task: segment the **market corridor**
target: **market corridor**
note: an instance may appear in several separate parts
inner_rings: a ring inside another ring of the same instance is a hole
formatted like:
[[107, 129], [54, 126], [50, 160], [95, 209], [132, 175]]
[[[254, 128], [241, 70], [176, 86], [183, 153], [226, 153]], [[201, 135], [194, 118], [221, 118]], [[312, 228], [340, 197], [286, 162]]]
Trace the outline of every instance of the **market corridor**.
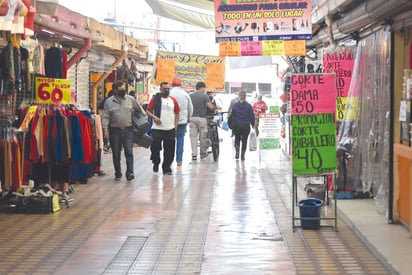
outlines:
[[86, 185], [75, 184], [74, 202], [69, 207], [50, 215], [32, 215], [14, 214], [10, 208], [4, 208], [0, 215], [0, 226], [3, 230], [0, 239], [1, 274], [391, 274], [343, 223], [339, 221], [339, 233], [327, 227], [317, 231], [299, 230], [292, 232], [290, 213], [290, 163], [280, 152], [268, 151], [261, 153], [261, 162], [257, 152], [248, 152], [244, 162], [234, 160], [229, 132], [222, 132], [221, 157], [216, 164], [211, 157], [205, 161], [189, 162], [190, 149], [186, 149], [183, 167], [174, 167], [173, 176], [153, 173], [149, 159], [149, 150], [135, 147], [135, 182], [114, 182], [110, 154], [105, 154], [105, 172], [109, 175], [91, 178]]

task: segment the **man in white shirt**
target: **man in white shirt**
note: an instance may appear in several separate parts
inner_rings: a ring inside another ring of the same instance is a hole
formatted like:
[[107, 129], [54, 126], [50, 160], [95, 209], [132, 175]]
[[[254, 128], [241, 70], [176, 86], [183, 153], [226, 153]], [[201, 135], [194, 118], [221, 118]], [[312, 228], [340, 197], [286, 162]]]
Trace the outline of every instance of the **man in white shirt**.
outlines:
[[177, 166], [181, 166], [182, 162], [184, 147], [184, 138], [186, 131], [187, 125], [193, 113], [193, 107], [191, 99], [187, 92], [181, 88], [181, 78], [174, 77], [172, 84], [173, 87], [170, 91], [170, 96], [174, 97], [177, 101], [180, 109], [179, 120], [176, 135], [176, 158]]
[[178, 125], [180, 109], [176, 99], [173, 97], [169, 96], [170, 90], [168, 82], [162, 82], [160, 85], [160, 91], [162, 92], [153, 96], [150, 101], [146, 111], [147, 115], [153, 120], [152, 129], [152, 134], [153, 140], [151, 146], [151, 158], [153, 165], [153, 171], [158, 172], [160, 161], [160, 152], [163, 147], [163, 161], [162, 166], [163, 174], [172, 175], [171, 165], [174, 159], [175, 149], [175, 142], [176, 130]]

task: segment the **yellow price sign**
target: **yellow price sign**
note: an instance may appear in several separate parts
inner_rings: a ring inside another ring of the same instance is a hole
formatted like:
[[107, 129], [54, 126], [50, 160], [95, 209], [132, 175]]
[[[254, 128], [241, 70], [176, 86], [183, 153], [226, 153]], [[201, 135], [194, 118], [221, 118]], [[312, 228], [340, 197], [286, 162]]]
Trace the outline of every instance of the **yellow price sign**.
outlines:
[[36, 102], [50, 104], [71, 104], [71, 97], [70, 80], [65, 79], [45, 78], [36, 78]]

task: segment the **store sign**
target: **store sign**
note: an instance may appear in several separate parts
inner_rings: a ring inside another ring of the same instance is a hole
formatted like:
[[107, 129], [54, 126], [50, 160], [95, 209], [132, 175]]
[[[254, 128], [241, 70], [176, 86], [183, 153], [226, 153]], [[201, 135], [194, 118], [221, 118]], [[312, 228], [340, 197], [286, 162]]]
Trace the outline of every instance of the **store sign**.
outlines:
[[291, 74], [291, 94], [292, 116], [291, 122], [292, 130], [292, 170], [295, 175], [306, 175], [330, 173], [336, 169], [336, 133], [335, 129], [336, 103], [336, 89], [335, 74]]
[[197, 82], [204, 81], [208, 90], [223, 91], [224, 89], [225, 67], [225, 58], [223, 57], [191, 54], [168, 52], [158, 52], [157, 60], [156, 64], [157, 68], [156, 81], [157, 85], [164, 81], [172, 83], [174, 77], [180, 77], [183, 89], [190, 89], [194, 90]]
[[36, 102], [50, 104], [71, 104], [71, 97], [70, 80], [65, 79], [45, 78], [36, 78], [36, 92], [35, 99], [36, 97]]
[[335, 119], [335, 113], [327, 113], [329, 114], [292, 115], [292, 155], [293, 159], [292, 164], [293, 168], [292, 168], [294, 175], [306, 175], [330, 173], [336, 169], [336, 142]]
[[351, 83], [355, 58], [352, 52], [348, 51], [338, 52], [325, 53], [323, 56], [323, 66], [324, 72], [332, 72], [336, 73], [337, 97], [347, 97]]
[[280, 114], [259, 114], [259, 146], [260, 150], [269, 150], [280, 149], [280, 131], [281, 129]]
[[288, 2], [284, 1], [279, 3], [276, 0], [275, 3], [266, 1], [214, 0], [215, 14], [215, 34], [216, 42], [241, 41], [289, 40], [312, 40], [311, 10], [311, 2], [308, 0], [304, 1], [298, 0]]
[[293, 40], [289, 41], [277, 40], [267, 40], [265, 41], [253, 41], [231, 42], [219, 42], [219, 52], [220, 56], [306, 56], [306, 40]]
[[332, 113], [336, 112], [336, 96], [335, 74], [291, 74], [291, 98], [292, 114]]

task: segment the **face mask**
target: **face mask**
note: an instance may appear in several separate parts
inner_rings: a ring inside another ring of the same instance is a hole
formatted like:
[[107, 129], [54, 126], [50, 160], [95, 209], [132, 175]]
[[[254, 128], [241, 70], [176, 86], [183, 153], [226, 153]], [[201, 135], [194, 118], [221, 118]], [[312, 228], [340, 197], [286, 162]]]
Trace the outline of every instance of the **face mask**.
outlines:
[[168, 90], [170, 89], [163, 89], [162, 94], [164, 96], [169, 96], [170, 91]]
[[117, 95], [121, 96], [119, 97], [124, 97], [126, 93], [126, 91], [124, 90], [118, 90], [117, 93]]

